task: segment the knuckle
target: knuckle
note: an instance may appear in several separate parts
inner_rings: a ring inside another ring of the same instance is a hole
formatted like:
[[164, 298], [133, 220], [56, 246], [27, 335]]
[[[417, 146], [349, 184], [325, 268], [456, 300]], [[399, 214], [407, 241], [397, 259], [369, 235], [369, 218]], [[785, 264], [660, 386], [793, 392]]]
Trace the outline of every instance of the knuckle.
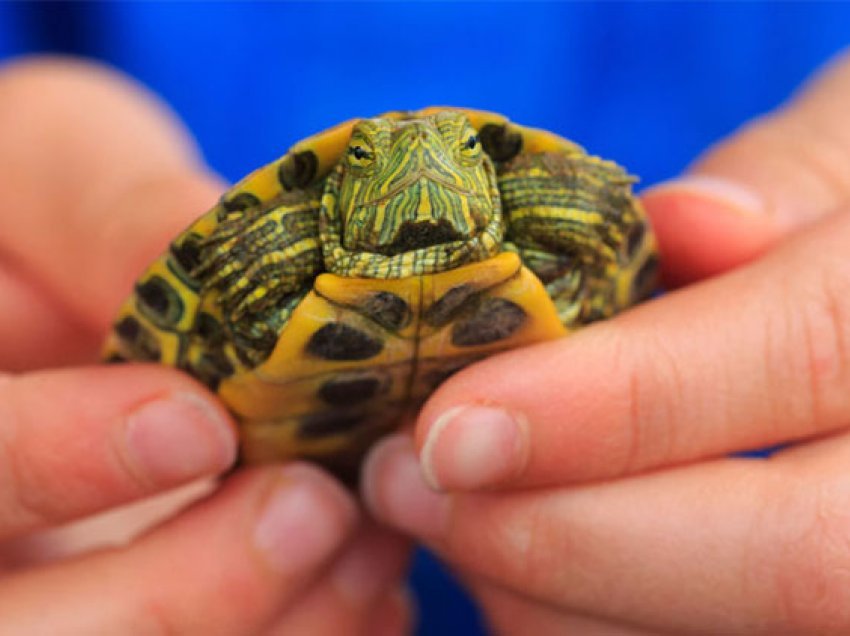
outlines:
[[667, 463], [676, 454], [682, 451], [679, 447], [684, 441], [677, 436], [677, 414], [682, 401], [689, 398], [688, 385], [680, 363], [680, 355], [671, 349], [669, 342], [660, 333], [652, 332], [637, 338], [641, 345], [636, 348], [631, 344], [632, 358], [625, 363], [626, 372], [621, 376], [627, 384], [625, 392], [625, 405], [626, 421], [622, 430], [627, 448], [622, 474], [629, 474]]
[[819, 278], [820, 288], [807, 314], [807, 342], [811, 343], [807, 350], [807, 364], [812, 387], [813, 413], [818, 419], [833, 421], [850, 413], [850, 398], [847, 393], [850, 386], [850, 362], [847, 349], [850, 338], [850, 263], [830, 263]]
[[133, 621], [135, 633], [141, 636], [176, 636], [184, 632], [179, 629], [177, 625], [173, 623], [170, 613], [164, 604], [156, 602], [150, 602], [145, 604], [137, 611]]
[[790, 218], [796, 225], [822, 217], [850, 197], [850, 146], [836, 135], [836, 124], [794, 108], [789, 108], [751, 120], [731, 137], [716, 146], [693, 167], [696, 172], [742, 181], [759, 191], [769, 210], [777, 216]]
[[789, 163], [794, 163], [811, 182], [811, 191], [821, 193], [821, 212], [829, 211], [833, 207], [847, 200], [850, 194], [850, 147], [840, 133], [844, 126], [842, 121], [836, 121], [834, 117], [823, 116], [793, 107], [779, 118], [781, 130]]
[[12, 381], [9, 377], [0, 378], [0, 510], [2, 510], [2, 524], [0, 524], [0, 533], [7, 536], [34, 527], [43, 525], [45, 521], [44, 505], [38, 488], [32, 488], [34, 480], [28, 460], [33, 455], [27, 451], [26, 445], [23, 441], [24, 433], [30, 428], [25, 409], [22, 408]]
[[780, 292], [783, 305], [779, 314], [774, 313], [769, 321], [767, 344], [769, 349], [765, 358], [766, 371], [771, 381], [771, 395], [776, 396], [778, 421], [784, 421], [796, 431], [811, 434], [822, 433], [844, 425], [850, 412], [850, 303], [850, 261], [839, 257], [835, 250], [823, 249], [819, 253], [807, 252], [810, 267], [798, 268], [803, 257], [788, 259], [787, 266], [798, 269], [790, 273]]
[[[577, 580], [591, 581], [596, 578], [592, 571], [584, 571], [594, 560], [585, 552], [585, 546], [593, 544], [584, 534], [586, 530], [579, 524], [567, 522], [560, 514], [553, 514], [551, 502], [545, 498], [519, 507], [507, 505], [495, 514], [487, 532], [487, 539], [481, 543], [475, 558], [477, 566], [472, 568], [512, 589], [557, 603], [563, 602], [564, 598], [578, 592], [571, 592]], [[570, 567], [552, 567], [552, 563], [571, 563]]]
[[548, 578], [556, 574], [550, 566], [555, 554], [561, 557], [566, 550], [570, 550], [568, 531], [554, 532], [552, 528], [553, 521], [544, 506], [534, 503], [518, 506], [496, 501], [488, 497], [458, 501], [452, 516], [453, 520], [446, 546], [450, 555], [471, 572], [506, 584], [513, 589], [540, 590], [549, 587]]
[[[850, 492], [844, 484], [822, 484], [813, 492], [810, 487], [799, 488], [777, 503], [771, 516], [773, 528], [762, 528], [761, 536], [775, 536], [776, 542], [768, 549], [763, 542], [760, 548], [753, 547], [772, 564], [766, 566], [772, 573], [773, 592], [780, 621], [803, 633], [845, 633], [850, 626], [850, 511]], [[789, 511], [797, 520], [789, 524]]]

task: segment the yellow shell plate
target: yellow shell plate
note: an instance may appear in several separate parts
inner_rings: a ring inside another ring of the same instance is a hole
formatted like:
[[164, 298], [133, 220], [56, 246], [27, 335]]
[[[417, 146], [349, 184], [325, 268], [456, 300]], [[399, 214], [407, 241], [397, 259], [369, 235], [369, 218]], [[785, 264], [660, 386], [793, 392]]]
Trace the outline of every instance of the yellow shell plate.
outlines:
[[[567, 333], [539, 279], [523, 266], [515, 253], [502, 253], [494, 258], [441, 273], [393, 280], [356, 279], [320, 274], [313, 289], [297, 307], [269, 359], [251, 371], [238, 373], [220, 383], [219, 394], [242, 421], [243, 455], [247, 462], [302, 456], [320, 457], [339, 452], [355, 454], [378, 436], [398, 425], [406, 409], [421, 402], [447, 374], [492, 352], [559, 337]], [[333, 359], [310, 352], [320, 329], [342, 325], [372, 347], [357, 354], [358, 359]], [[409, 310], [407, 323], [395, 330], [380, 324], [362, 310], [372, 296], [390, 293], [404, 302]], [[435, 324], [435, 306], [450, 293], [468, 298], [445, 324]], [[340, 382], [352, 390], [368, 385], [372, 395], [354, 394], [354, 400], [328, 401], [328, 384], [338, 387]], [[494, 317], [479, 315], [489, 307], [497, 315], [507, 307], [510, 311], [501, 333], [487, 321]], [[472, 331], [484, 321], [483, 336]]]

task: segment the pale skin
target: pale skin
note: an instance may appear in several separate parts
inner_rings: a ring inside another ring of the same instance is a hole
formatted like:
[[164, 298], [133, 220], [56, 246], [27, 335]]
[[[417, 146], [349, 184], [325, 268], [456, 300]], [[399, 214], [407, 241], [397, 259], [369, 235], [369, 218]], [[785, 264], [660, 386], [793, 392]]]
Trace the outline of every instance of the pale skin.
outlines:
[[[427, 403], [417, 422], [414, 440], [398, 435], [379, 444], [367, 462], [364, 495], [375, 515], [431, 547], [462, 574], [498, 633], [606, 635], [667, 634], [850, 634], [850, 195], [850, 57], [845, 55], [819, 74], [776, 112], [745, 126], [701, 157], [685, 177], [648, 191], [643, 198], [660, 239], [664, 277], [674, 292], [568, 338], [490, 358], [450, 378]], [[730, 452], [790, 444], [767, 460], [732, 458]]]
[[[403, 585], [409, 546], [400, 536], [366, 519], [352, 495], [319, 470], [299, 463], [243, 471], [216, 482], [231, 466], [236, 452], [235, 426], [214, 396], [185, 375], [167, 368], [139, 365], [97, 366], [100, 344], [115, 311], [140, 271], [168, 244], [169, 239], [215, 202], [226, 185], [203, 166], [194, 143], [181, 124], [158, 100], [124, 77], [93, 65], [51, 58], [8, 63], [0, 72], [0, 390], [0, 634], [364, 634], [395, 635], [409, 632], [412, 609]], [[212, 482], [180, 497], [82, 529], [47, 530], [205, 478]]]

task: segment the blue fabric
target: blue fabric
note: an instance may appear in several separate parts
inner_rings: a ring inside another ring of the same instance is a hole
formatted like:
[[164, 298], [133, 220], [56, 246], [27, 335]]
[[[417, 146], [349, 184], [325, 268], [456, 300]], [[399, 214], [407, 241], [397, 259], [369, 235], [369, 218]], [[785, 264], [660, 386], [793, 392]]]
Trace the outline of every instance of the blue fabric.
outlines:
[[[122, 68], [158, 91], [186, 121], [197, 136], [211, 165], [231, 181], [277, 156], [298, 139], [349, 117], [432, 104], [466, 105], [504, 112], [516, 121], [554, 130], [578, 141], [596, 153], [617, 159], [649, 184], [676, 174], [702, 149], [749, 118], [775, 106], [817, 66], [850, 42], [850, 4], [685, 4], [411, 3], [323, 3], [307, 4], [194, 3], [0, 4], [0, 59], [19, 53], [51, 50], [90, 55]], [[412, 580], [422, 605], [420, 635], [482, 634], [476, 613], [430, 557], [419, 555]]]

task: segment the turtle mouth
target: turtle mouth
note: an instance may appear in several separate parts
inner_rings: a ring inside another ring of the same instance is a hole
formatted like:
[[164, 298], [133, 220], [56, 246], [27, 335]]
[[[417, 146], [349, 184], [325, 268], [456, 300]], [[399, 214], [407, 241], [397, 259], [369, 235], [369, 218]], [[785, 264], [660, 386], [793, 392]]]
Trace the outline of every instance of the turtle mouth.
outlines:
[[406, 252], [441, 244], [448, 243], [466, 238], [459, 232], [445, 219], [435, 221], [421, 221], [417, 222], [409, 221], [402, 223], [392, 242], [379, 248], [377, 252], [386, 255], [391, 256]]

